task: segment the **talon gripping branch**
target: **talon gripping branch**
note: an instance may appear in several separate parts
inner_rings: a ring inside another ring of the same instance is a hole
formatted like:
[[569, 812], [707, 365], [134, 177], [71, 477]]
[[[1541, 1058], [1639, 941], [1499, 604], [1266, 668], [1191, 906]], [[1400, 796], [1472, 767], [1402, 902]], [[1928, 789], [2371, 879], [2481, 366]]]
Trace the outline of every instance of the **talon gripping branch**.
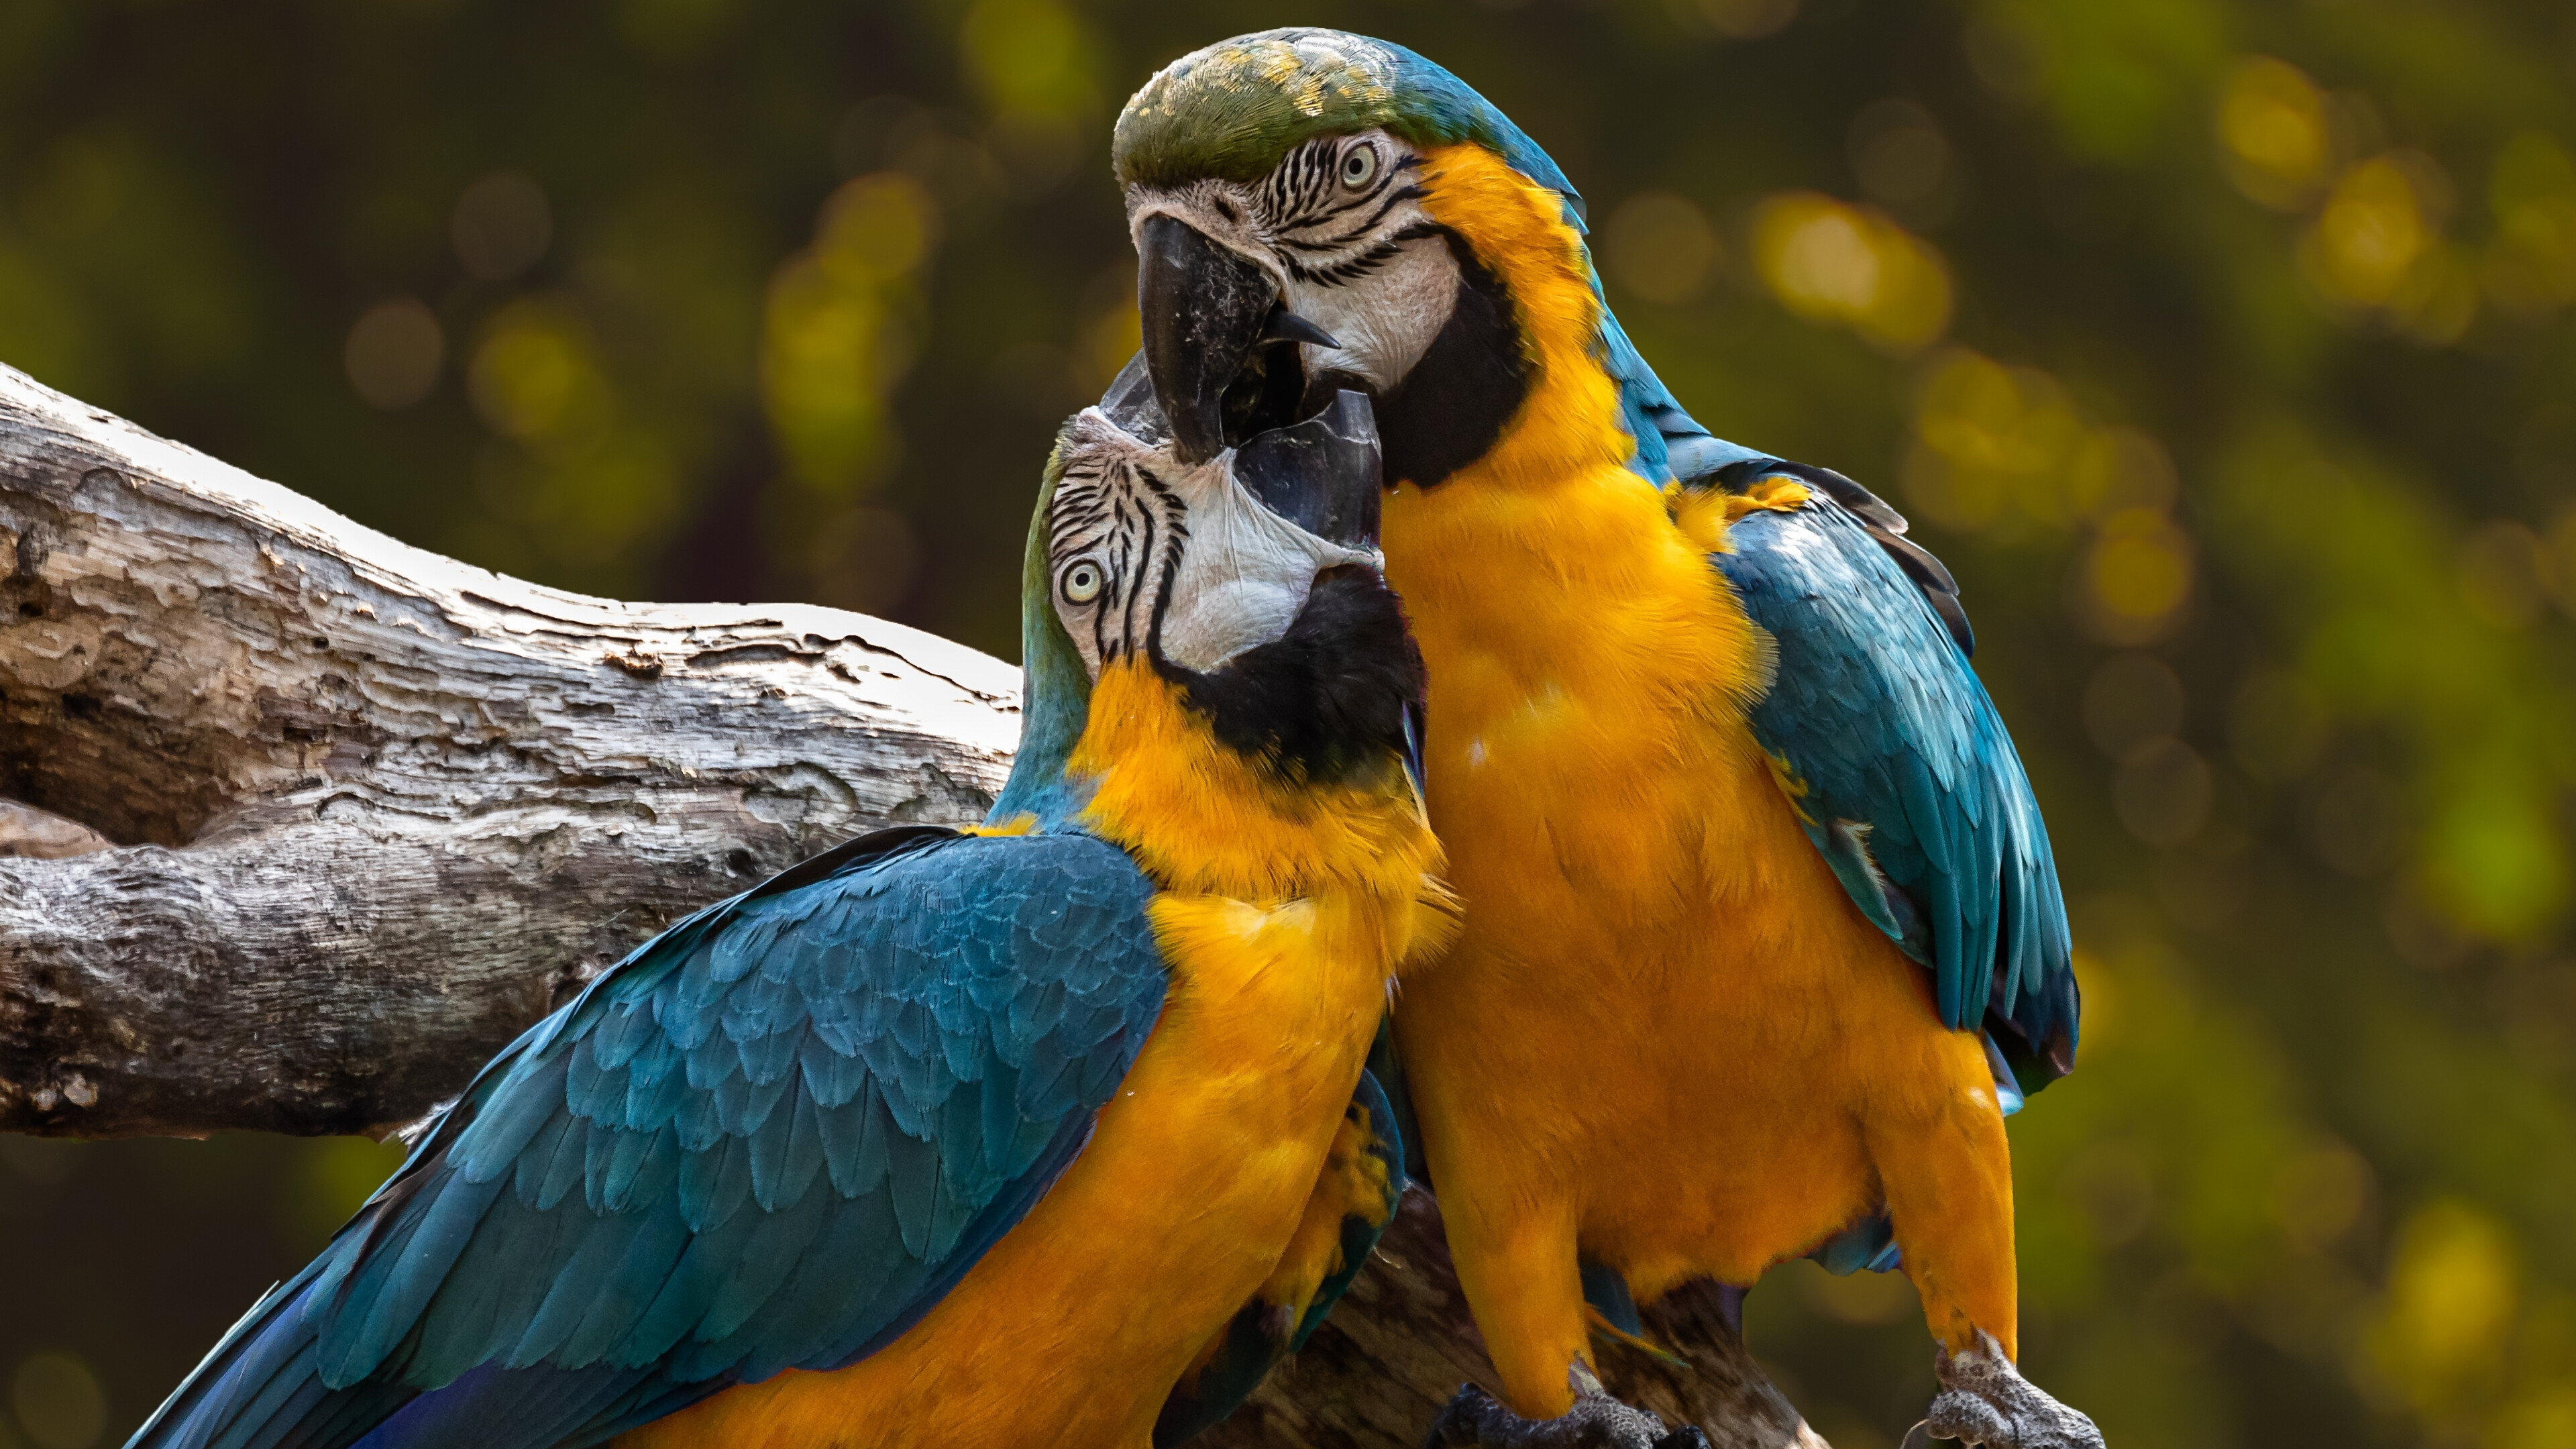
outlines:
[[1155, 75], [1125, 107], [1113, 143], [1140, 265], [1145, 369], [1182, 457], [1204, 458], [1308, 412], [1339, 388], [1370, 394], [1385, 447], [1387, 573], [1406, 599], [1430, 674], [1426, 793], [1468, 915], [1452, 955], [1404, 986], [1395, 1033], [1453, 1252], [1509, 1407], [1463, 1398], [1437, 1432], [1444, 1442], [1653, 1444], [1661, 1426], [1602, 1407], [1587, 1363], [1592, 1322], [1635, 1331], [1634, 1306], [1693, 1276], [1749, 1286], [1771, 1262], [1814, 1251], [1842, 1270], [1903, 1259], [1942, 1347], [1933, 1431], [2029, 1449], [2100, 1440], [2015, 1373], [2016, 1287], [2005, 1113], [2074, 1063], [2078, 1001], [2056, 871], [2028, 779], [1968, 659], [1973, 640], [1950, 578], [1890, 508], [1849, 479], [1716, 440], [1681, 410], [1609, 313], [1585, 246], [1580, 199], [1547, 155], [1457, 77], [1404, 48], [1329, 30], [1277, 30], [1208, 46]]

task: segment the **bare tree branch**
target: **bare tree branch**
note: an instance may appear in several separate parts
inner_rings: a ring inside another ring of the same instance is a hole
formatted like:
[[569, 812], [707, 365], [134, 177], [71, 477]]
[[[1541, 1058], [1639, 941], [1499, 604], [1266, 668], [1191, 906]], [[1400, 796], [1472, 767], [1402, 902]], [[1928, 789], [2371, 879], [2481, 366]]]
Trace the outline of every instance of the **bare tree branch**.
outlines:
[[[967, 821], [988, 805], [1016, 736], [1017, 671], [979, 653], [888, 622], [807, 606], [632, 605], [543, 589], [397, 543], [303, 499], [0, 369], [0, 791], [61, 818], [45, 848], [0, 861], [0, 1129], [105, 1136], [254, 1129], [355, 1132], [420, 1114], [553, 1002], [673, 917], [847, 835], [887, 820]], [[74, 853], [76, 822], [117, 847]]]
[[[889, 820], [968, 821], [988, 807], [1018, 734], [1017, 671], [975, 651], [872, 618], [812, 607], [626, 604], [543, 589], [412, 548], [0, 367], [0, 790], [0, 1000], [0, 1130], [97, 1137], [260, 1129], [314, 1134], [382, 1129], [451, 1096], [510, 1037], [667, 921], [851, 834]], [[1225, 1449], [1410, 1448], [1458, 1384], [1487, 1370], [1429, 1198], [1418, 1190], [1345, 1305], [1243, 1413], [1201, 1441]], [[1691, 1370], [1605, 1345], [1610, 1387], [1735, 1449], [1819, 1447], [1704, 1297], [1683, 1292], [1649, 1315]]]

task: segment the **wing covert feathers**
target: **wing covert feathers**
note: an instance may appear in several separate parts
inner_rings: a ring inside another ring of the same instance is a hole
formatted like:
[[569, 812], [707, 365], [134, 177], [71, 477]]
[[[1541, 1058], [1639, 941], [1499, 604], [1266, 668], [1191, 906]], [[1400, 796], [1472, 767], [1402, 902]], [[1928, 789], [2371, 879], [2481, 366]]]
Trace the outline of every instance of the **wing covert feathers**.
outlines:
[[472, 1443], [484, 1449], [554, 1449], [597, 1442], [738, 1382], [852, 1362], [906, 1329], [1021, 1217], [1072, 1158], [1158, 1017], [1167, 980], [1144, 909], [1152, 888], [1123, 851], [1084, 836], [972, 837], [917, 826], [862, 838], [674, 925], [500, 1055], [314, 1264], [255, 1307], [132, 1442], [136, 1449], [328, 1449]]

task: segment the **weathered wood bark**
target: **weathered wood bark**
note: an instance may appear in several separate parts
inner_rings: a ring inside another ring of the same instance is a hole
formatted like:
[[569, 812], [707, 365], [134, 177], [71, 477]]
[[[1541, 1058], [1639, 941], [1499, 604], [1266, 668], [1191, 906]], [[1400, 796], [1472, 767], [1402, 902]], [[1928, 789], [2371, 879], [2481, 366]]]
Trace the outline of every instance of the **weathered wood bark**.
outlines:
[[262, 481], [0, 370], [0, 793], [94, 830], [117, 847], [58, 859], [0, 859], [0, 1129], [103, 1136], [242, 1128], [346, 1133], [419, 1115], [561, 995], [678, 914], [883, 820], [969, 821], [988, 805], [1016, 736], [1017, 671], [979, 653], [885, 621], [805, 606], [632, 605], [541, 589], [397, 543]]
[[[893, 820], [965, 821], [982, 813], [1005, 771], [1018, 726], [1016, 671], [974, 651], [880, 620], [811, 607], [626, 604], [543, 589], [411, 548], [0, 368], [0, 797], [0, 978], [0, 1130], [86, 1136], [371, 1130], [414, 1117], [457, 1090], [492, 1051], [669, 919], [861, 829]], [[1414, 1193], [1383, 1254], [1302, 1357], [1206, 1443], [1279, 1449], [1414, 1445], [1457, 1384], [1487, 1371], [1428, 1198]], [[1694, 1371], [1605, 1347], [1611, 1386], [1734, 1449], [1817, 1444], [1706, 1303], [1682, 1294], [1655, 1323]]]

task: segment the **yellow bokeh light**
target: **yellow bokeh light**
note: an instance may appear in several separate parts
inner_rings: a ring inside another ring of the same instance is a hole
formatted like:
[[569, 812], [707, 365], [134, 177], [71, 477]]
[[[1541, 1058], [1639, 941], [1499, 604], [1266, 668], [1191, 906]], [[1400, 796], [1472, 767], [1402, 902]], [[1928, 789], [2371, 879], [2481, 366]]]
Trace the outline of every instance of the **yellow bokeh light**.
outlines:
[[1948, 326], [1954, 298], [1947, 266], [1934, 249], [1872, 209], [1849, 205], [1817, 193], [1799, 192], [1770, 197], [1757, 209], [1752, 230], [1756, 267], [1772, 294], [1798, 316], [1846, 325], [1885, 350], [1910, 354], [1937, 339]]
[[2093, 606], [2082, 614], [2097, 636], [2109, 642], [2145, 644], [2168, 633], [2190, 593], [2194, 575], [2194, 553], [2191, 541], [2161, 510], [2131, 507], [2107, 517], [2082, 566], [2083, 601]]
[[899, 172], [881, 172], [857, 178], [839, 187], [825, 203], [813, 253], [815, 260], [841, 280], [880, 281], [910, 272], [922, 262], [934, 237], [937, 210], [918, 180]]
[[2310, 235], [2306, 254], [2311, 278], [2333, 299], [2355, 306], [2381, 306], [2390, 303], [2430, 244], [2431, 234], [2419, 195], [2404, 170], [2383, 156], [2354, 167], [2341, 178]]
[[1909, 498], [1931, 519], [1951, 528], [2009, 536], [2035, 528], [2052, 531], [2101, 520], [2128, 508], [2169, 509], [2180, 489], [2172, 460], [2157, 440], [2137, 428], [2096, 426], [2085, 419], [2064, 385], [2041, 369], [2005, 366], [1967, 348], [1950, 348], [1927, 368], [1914, 415], [1915, 442], [1903, 470]]
[[468, 393], [479, 415], [497, 432], [531, 448], [560, 452], [588, 446], [605, 435], [613, 419], [614, 399], [598, 364], [590, 328], [578, 307], [566, 298], [531, 298], [507, 305], [491, 319], [468, 370]]
[[1090, 109], [1096, 97], [1090, 78], [1096, 48], [1080, 17], [1054, 0], [982, 0], [968, 12], [961, 31], [961, 44], [968, 72], [1001, 111], [1062, 116]]
[[2449, 193], [2449, 181], [2429, 157], [2415, 151], [2383, 154], [2345, 170], [2297, 248], [2300, 271], [2314, 293], [2334, 312], [2348, 318], [2374, 315], [2418, 342], [2438, 346], [2458, 341], [2474, 319], [2480, 301], [2477, 275], [2441, 232], [2441, 214]]
[[2517, 1302], [2517, 1272], [2512, 1244], [2503, 1226], [2482, 1210], [2459, 1200], [2442, 1200], [2419, 1210], [2409, 1219], [2399, 1239], [2381, 1319], [2372, 1335], [2372, 1356], [2379, 1373], [2425, 1410], [2463, 1404], [2488, 1389], [2501, 1370]]
[[2324, 94], [2302, 70], [2276, 59], [2257, 56], [2241, 59], [2223, 83], [2214, 120], [2222, 161], [2231, 182], [2248, 197], [2266, 206], [2287, 209], [2300, 205], [2322, 180], [2332, 160], [2332, 139]]
[[2501, 1408], [2490, 1424], [2485, 1442], [2493, 1449], [2562, 1449], [2576, 1442], [2576, 1382], [2568, 1382], [2520, 1398]]
[[823, 206], [814, 244], [785, 263], [772, 280], [764, 313], [761, 367], [763, 400], [793, 477], [816, 493], [845, 498], [875, 480], [892, 461], [895, 443], [885, 409], [886, 394], [910, 364], [913, 332], [907, 318], [918, 300], [911, 276], [927, 260], [938, 231], [938, 208], [917, 180], [900, 173], [882, 172], [856, 178], [837, 190]]

